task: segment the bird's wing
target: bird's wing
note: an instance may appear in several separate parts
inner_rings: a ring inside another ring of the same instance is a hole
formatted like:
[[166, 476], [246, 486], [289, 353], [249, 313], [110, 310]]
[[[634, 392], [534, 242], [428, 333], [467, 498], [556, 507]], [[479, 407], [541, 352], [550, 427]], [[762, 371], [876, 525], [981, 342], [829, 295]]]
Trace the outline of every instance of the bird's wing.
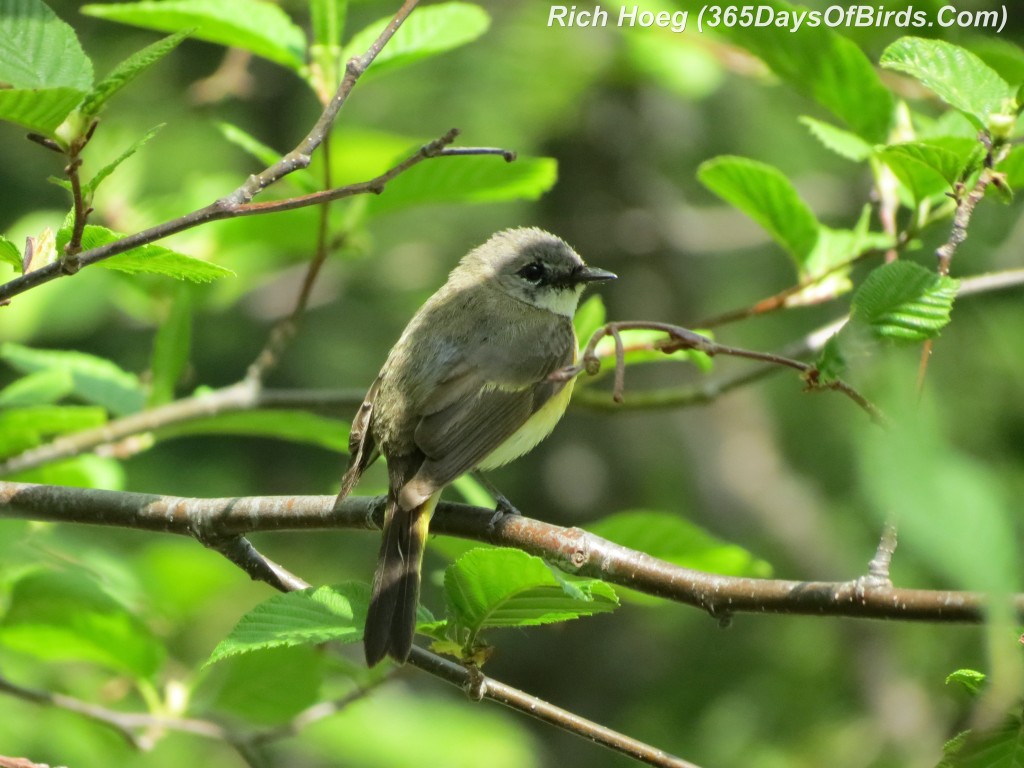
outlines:
[[350, 426], [349, 445], [350, 459], [348, 468], [342, 480], [338, 502], [346, 498], [358, 482], [363, 472], [378, 457], [379, 453], [370, 427], [376, 398], [382, 379], [379, 375], [371, 386]]
[[[422, 492], [432, 492], [472, 469], [513, 434], [539, 409], [565, 386], [565, 382], [548, 380], [549, 374], [571, 363], [576, 348], [571, 326], [567, 323], [548, 335], [513, 366], [484, 360], [475, 366], [462, 365], [456, 376], [450, 376], [434, 390], [415, 431], [415, 442], [426, 458], [415, 479], [424, 485]], [[531, 375], [523, 377], [523, 370], [531, 370]]]

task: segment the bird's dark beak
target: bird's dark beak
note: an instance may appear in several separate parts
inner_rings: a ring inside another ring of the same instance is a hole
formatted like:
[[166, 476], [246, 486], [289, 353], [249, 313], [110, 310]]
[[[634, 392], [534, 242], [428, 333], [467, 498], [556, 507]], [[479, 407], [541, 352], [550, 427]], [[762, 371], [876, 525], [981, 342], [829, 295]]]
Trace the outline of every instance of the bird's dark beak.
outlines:
[[587, 283], [617, 279], [617, 275], [609, 271], [584, 265], [575, 270], [573, 274], [574, 282], [581, 283]]

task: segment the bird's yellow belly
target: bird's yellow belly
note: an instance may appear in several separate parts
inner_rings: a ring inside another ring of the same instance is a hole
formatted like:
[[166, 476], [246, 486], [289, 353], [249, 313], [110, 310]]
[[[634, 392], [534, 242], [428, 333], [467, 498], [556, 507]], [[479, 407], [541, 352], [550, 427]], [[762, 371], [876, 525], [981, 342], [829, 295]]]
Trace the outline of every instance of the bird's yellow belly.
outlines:
[[503, 465], [527, 453], [540, 442], [549, 435], [563, 415], [569, 403], [574, 383], [574, 378], [566, 383], [562, 390], [552, 397], [539, 409], [514, 433], [503, 443], [477, 465], [478, 469], [489, 470]]

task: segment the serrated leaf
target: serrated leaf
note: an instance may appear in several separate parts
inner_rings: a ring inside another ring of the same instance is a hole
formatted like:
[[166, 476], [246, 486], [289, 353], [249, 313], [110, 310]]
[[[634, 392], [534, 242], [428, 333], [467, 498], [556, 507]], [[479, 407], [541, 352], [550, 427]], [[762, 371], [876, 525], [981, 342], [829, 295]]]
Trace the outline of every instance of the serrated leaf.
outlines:
[[106, 414], [103, 408], [84, 406], [50, 405], [34, 405], [0, 410], [0, 456], [11, 456], [38, 445], [50, 437], [99, 426], [106, 422]]
[[[715, 31], [759, 57], [780, 77], [799, 92], [807, 95], [842, 120], [860, 137], [873, 144], [886, 141], [893, 111], [893, 98], [864, 53], [854, 42], [827, 28], [803, 28], [799, 30], [800, 44], [794, 44], [794, 35], [787, 26], [738, 25]], [[763, 0], [759, 5], [771, 7], [776, 13], [801, 14], [801, 8], [779, 0]]]
[[872, 145], [854, 133], [808, 116], [801, 116], [799, 121], [808, 127], [812, 135], [828, 149], [844, 158], [857, 162], [863, 161], [869, 157], [872, 151]]
[[29, 90], [15, 89], [0, 89], [0, 119], [16, 124], [30, 131], [51, 137], [55, 136], [58, 128], [85, 96], [86, 91], [65, 87]]
[[209, 417], [162, 427], [155, 432], [157, 439], [164, 439], [205, 434], [246, 436], [272, 438], [314, 445], [338, 452], [348, 451], [348, 424], [342, 421], [321, 416], [305, 411], [295, 411], [276, 409], [222, 413]]
[[[588, 525], [588, 531], [613, 542], [680, 566], [704, 572], [729, 576], [763, 578], [771, 577], [771, 565], [740, 546], [726, 542], [713, 536], [706, 531], [676, 514], [643, 510], [635, 510], [616, 513]], [[629, 590], [629, 594], [635, 602], [654, 603], [661, 602], [656, 598]]]
[[991, 115], [1012, 114], [1011, 106], [1015, 98], [1015, 90], [992, 69], [973, 53], [952, 43], [915, 37], [903, 37], [888, 46], [883, 53], [880, 62], [883, 67], [896, 70], [918, 79], [944, 101], [967, 116], [979, 128], [986, 128]]
[[557, 179], [557, 162], [552, 158], [520, 158], [509, 164], [498, 158], [486, 156], [459, 156], [437, 158], [426, 161], [389, 182], [382, 194], [368, 200], [368, 212], [378, 215], [417, 205], [459, 202], [470, 203], [484, 203], [514, 200], [536, 200], [553, 186]]
[[756, 221], [791, 255], [801, 276], [806, 272], [806, 261], [812, 252], [818, 237], [819, 223], [808, 205], [802, 200], [789, 180], [777, 169], [764, 163], [746, 158], [733, 156], [722, 156], [702, 163], [697, 172], [697, 179], [714, 193]]
[[[97, 265], [107, 269], [133, 274], [154, 274], [197, 283], [204, 283], [235, 274], [231, 270], [154, 244], [147, 244], [98, 262]], [[83, 232], [82, 249], [87, 250], [120, 240], [124, 235], [97, 225], [86, 225]], [[70, 228], [64, 227], [58, 234], [58, 248], [63, 249], [70, 236]]]
[[564, 621], [614, 610], [619, 603], [614, 591], [607, 583], [591, 579], [571, 581], [558, 575], [541, 560], [518, 550], [502, 548], [478, 548], [468, 552], [446, 569], [444, 584], [446, 600], [453, 622], [467, 632], [470, 642], [484, 628], [531, 626]]
[[142, 2], [86, 5], [81, 9], [82, 13], [109, 20], [164, 32], [176, 33], [194, 28], [193, 37], [205, 41], [246, 50], [299, 72], [305, 64], [305, 35], [277, 5], [256, 0], [144, 0]]
[[260, 650], [334, 641], [345, 643], [355, 642], [361, 639], [369, 600], [369, 589], [367, 585], [355, 582], [348, 582], [334, 586], [321, 586], [275, 596], [257, 606], [242, 617], [230, 634], [219, 643], [205, 664], [210, 665], [228, 657]]
[[35, 571], [23, 576], [13, 585], [8, 609], [0, 624], [0, 644], [47, 661], [82, 661], [94, 663], [141, 679], [150, 678], [160, 667], [164, 654], [163, 647], [140, 620], [83, 572], [68, 573]]
[[882, 266], [871, 272], [854, 295], [850, 320], [869, 326], [876, 337], [912, 343], [935, 337], [949, 321], [959, 282], [947, 276], [940, 276], [915, 263], [899, 260]]
[[114, 160], [103, 167], [84, 184], [82, 190], [84, 195], [88, 200], [93, 195], [100, 184], [121, 164], [133, 155], [162, 129], [165, 124], [158, 124], [131, 145]]
[[881, 147], [875, 154], [888, 165], [898, 179], [908, 190], [916, 202], [948, 192], [961, 177], [963, 171], [970, 159], [940, 145], [927, 142], [907, 142]]
[[38, 0], [4, 0], [0, 20], [0, 84], [19, 90], [64, 88], [69, 91], [86, 92], [92, 85], [92, 63], [82, 50], [74, 30], [56, 16], [50, 8]]
[[961, 669], [953, 672], [948, 675], [945, 680], [945, 684], [957, 683], [962, 686], [969, 693], [973, 695], [979, 694], [985, 684], [986, 678], [986, 674], [976, 670], [970, 669]]
[[34, 349], [8, 342], [0, 346], [0, 358], [22, 373], [31, 373], [48, 370], [63, 370], [71, 376], [74, 384], [74, 394], [86, 401], [102, 406], [114, 414], [123, 415], [141, 410], [145, 402], [145, 395], [138, 378], [133, 374], [126, 372], [110, 360], [77, 351], [49, 350]]
[[166, 317], [158, 326], [150, 361], [151, 381], [149, 396], [147, 401], [150, 406], [165, 403], [173, 400], [175, 387], [187, 365], [190, 347], [192, 326], [191, 296], [186, 286], [179, 285]]
[[18, 248], [13, 242], [0, 235], [0, 262], [7, 263], [14, 267], [19, 273], [22, 268], [22, 255]]
[[971, 731], [965, 732], [949, 742], [944, 749], [945, 758], [939, 763], [938, 768], [1015, 768], [1024, 764], [1024, 722], [1018, 714], [1009, 717], [998, 727], [981, 732]]
[[120, 90], [154, 64], [170, 53], [190, 34], [191, 30], [181, 30], [136, 52], [120, 63], [104, 78], [100, 81], [86, 97], [80, 109], [81, 113], [88, 119], [96, 116], [107, 101]]
[[74, 386], [73, 379], [69, 371], [62, 369], [49, 369], [39, 371], [17, 379], [0, 391], [0, 408], [5, 408], [52, 404], [72, 393]]
[[[431, 56], [439, 54], [471, 42], [486, 32], [490, 24], [490, 18], [486, 11], [473, 4], [461, 2], [448, 2], [418, 8], [411, 14], [376, 58], [367, 72], [367, 76], [376, 76]], [[354, 35], [343, 51], [343, 60], [362, 55], [390, 22], [393, 18], [389, 16], [378, 20]]]

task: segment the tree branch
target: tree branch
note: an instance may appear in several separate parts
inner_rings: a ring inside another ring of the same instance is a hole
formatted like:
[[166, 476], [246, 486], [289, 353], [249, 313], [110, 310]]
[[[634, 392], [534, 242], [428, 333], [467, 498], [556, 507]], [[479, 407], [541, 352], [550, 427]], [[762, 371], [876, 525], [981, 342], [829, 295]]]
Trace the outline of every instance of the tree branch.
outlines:
[[[493, 510], [442, 502], [430, 526], [433, 532], [520, 549], [541, 557], [570, 572], [592, 577], [673, 601], [695, 606], [718, 618], [741, 612], [834, 616], [932, 622], [980, 622], [984, 618], [987, 596], [973, 592], [898, 588], [864, 583], [862, 579], [834, 582], [813, 582], [721, 576], [684, 568], [613, 543], [578, 528], [565, 528], [525, 517], [506, 516], [490, 527]], [[334, 509], [334, 496], [254, 497], [199, 499], [29, 484], [0, 482], [0, 519], [9, 518], [105, 525], [194, 536], [205, 543], [260, 531], [353, 529], [370, 530], [380, 527], [384, 503], [383, 497], [351, 497]], [[1024, 595], [1016, 595], [1013, 602], [1018, 615], [1024, 617]]]
[[[0, 476], [26, 471], [59, 460], [75, 456], [105, 446], [112, 446], [139, 435], [152, 432], [174, 425], [203, 419], [225, 413], [263, 408], [324, 408], [354, 410], [362, 401], [364, 394], [363, 390], [284, 390], [262, 389], [255, 381], [243, 381], [233, 385], [200, 395], [181, 399], [114, 420], [102, 426], [60, 437], [49, 443], [28, 450], [0, 462]], [[127, 452], [114, 449], [109, 452], [120, 455]]]

